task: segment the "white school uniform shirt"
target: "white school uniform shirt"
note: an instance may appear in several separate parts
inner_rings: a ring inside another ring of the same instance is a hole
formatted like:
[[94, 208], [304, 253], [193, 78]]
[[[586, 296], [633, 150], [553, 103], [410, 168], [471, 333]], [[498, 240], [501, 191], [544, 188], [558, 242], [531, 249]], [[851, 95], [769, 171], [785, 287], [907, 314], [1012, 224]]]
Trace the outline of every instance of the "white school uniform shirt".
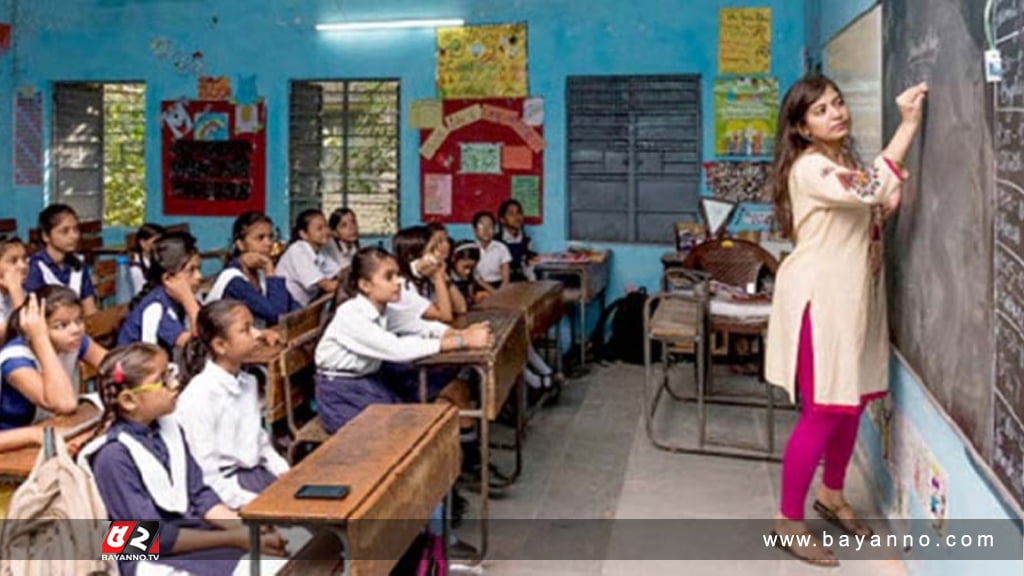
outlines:
[[390, 304], [386, 306], [383, 313], [366, 297], [360, 294], [343, 303], [337, 310], [334, 317], [325, 330], [315, 352], [315, 361], [319, 371], [352, 377], [366, 376], [378, 372], [383, 361], [406, 363], [440, 352], [442, 335], [449, 329], [445, 324], [411, 317], [392, 308]]
[[130, 278], [134, 295], [138, 295], [142, 290], [145, 285], [146, 280], [143, 268], [148, 269], [150, 266], [150, 260], [144, 256], [134, 253], [131, 257], [131, 262], [136, 264], [141, 263], [141, 266], [137, 265], [130, 265], [129, 270]]
[[480, 279], [486, 282], [500, 282], [502, 279], [501, 268], [503, 264], [509, 264], [512, 260], [511, 254], [505, 244], [497, 240], [492, 240], [486, 249], [481, 246], [478, 241], [477, 245], [480, 249], [480, 259], [475, 268], [474, 273]]
[[352, 259], [358, 250], [357, 246], [344, 243], [337, 239], [332, 237], [321, 249], [320, 254], [323, 260], [322, 269], [326, 276], [333, 277], [342, 269], [350, 267]]
[[6, 323], [8, 319], [13, 311], [13, 303], [9, 294], [4, 293], [0, 293], [0, 323]]
[[209, 359], [203, 370], [191, 380], [178, 399], [175, 415], [185, 433], [192, 455], [203, 472], [203, 479], [230, 508], [238, 509], [256, 498], [257, 494], [243, 489], [232, 472], [237, 469], [248, 469], [262, 466], [278, 477], [289, 469], [287, 462], [275, 451], [265, 430], [262, 426], [256, 377], [243, 371], [234, 376]]
[[290, 245], [278, 261], [276, 268], [277, 275], [285, 278], [287, 288], [293, 299], [301, 306], [306, 306], [316, 295], [319, 289], [317, 285], [320, 281], [328, 277], [322, 269], [323, 259], [309, 243], [303, 240], [297, 240]]

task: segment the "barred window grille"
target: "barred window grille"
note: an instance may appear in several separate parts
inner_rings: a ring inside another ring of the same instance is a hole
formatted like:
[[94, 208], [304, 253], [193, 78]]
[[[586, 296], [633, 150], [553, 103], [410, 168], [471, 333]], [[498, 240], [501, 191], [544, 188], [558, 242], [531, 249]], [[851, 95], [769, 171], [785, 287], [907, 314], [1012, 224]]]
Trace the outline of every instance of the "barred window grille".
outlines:
[[105, 83], [62, 82], [54, 84], [53, 101], [52, 159], [53, 165], [52, 197], [54, 201], [72, 205], [81, 220], [102, 220], [105, 225], [136, 227], [142, 223], [145, 215], [145, 84], [116, 82]]
[[397, 230], [399, 194], [399, 82], [395, 80], [331, 80], [327, 81], [292, 81], [290, 96], [289, 163], [290, 167], [289, 202], [291, 221], [302, 209], [319, 208], [329, 215], [334, 209], [344, 206], [356, 211], [362, 235], [390, 235]]
[[649, 76], [571, 76], [567, 80], [569, 226], [571, 239], [626, 243], [670, 243], [674, 241], [674, 222], [697, 220], [701, 173], [701, 150], [700, 77], [696, 75], [653, 75]]

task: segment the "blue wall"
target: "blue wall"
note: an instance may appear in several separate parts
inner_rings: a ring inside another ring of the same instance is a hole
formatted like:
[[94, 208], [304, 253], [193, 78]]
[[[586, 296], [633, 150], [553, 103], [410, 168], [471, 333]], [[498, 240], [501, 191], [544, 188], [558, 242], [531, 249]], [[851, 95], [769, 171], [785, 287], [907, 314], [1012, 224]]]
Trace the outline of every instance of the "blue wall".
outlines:
[[881, 0], [805, 0], [806, 32], [806, 45], [811, 59], [817, 61], [829, 40], [859, 16], [875, 5]]
[[[203, 52], [206, 74], [231, 76], [258, 74], [258, 89], [268, 104], [268, 214], [282, 225], [287, 217], [287, 117], [288, 81], [292, 79], [400, 77], [403, 114], [411, 100], [434, 97], [434, 33], [430, 30], [325, 34], [313, 30], [315, 22], [413, 17], [464, 17], [469, 24], [527, 21], [530, 91], [546, 98], [546, 125], [544, 226], [531, 230], [540, 250], [562, 250], [567, 239], [564, 88], [567, 75], [698, 73], [703, 76], [704, 157], [709, 160], [713, 137], [711, 80], [717, 68], [718, 7], [764, 5], [773, 7], [772, 72], [784, 87], [801, 75], [804, 26], [803, 5], [794, 1], [667, 0], [551, 2], [542, 0], [387, 0], [344, 4], [331, 0], [210, 0], [206, 2], [96, 0], [92, 1], [24, 0], [16, 3], [17, 67], [14, 84], [32, 84], [44, 90], [48, 109], [51, 81], [130, 80], [147, 82], [147, 218], [161, 221], [159, 128], [157, 118], [160, 100], [196, 95], [195, 77], [177, 74], [170, 61], [156, 59], [150, 48], [151, 39], [168, 37], [174, 50]], [[660, 272], [659, 256], [668, 246], [614, 246], [612, 298], [628, 284], [656, 286]], [[401, 135], [401, 225], [419, 221], [418, 134], [403, 124]], [[219, 218], [189, 218], [203, 248], [226, 243], [227, 220]], [[44, 203], [41, 189], [16, 189], [16, 214], [24, 231]], [[8, 139], [0, 139], [0, 178], [10, 173]], [[468, 236], [468, 227], [458, 226], [452, 235]]]
[[[1000, 521], [1015, 517], [1004, 506], [992, 487], [973, 463], [967, 452], [965, 440], [954, 428], [912, 372], [894, 354], [890, 367], [891, 404], [894, 415], [893, 422], [902, 417], [910, 423], [948, 478], [948, 510], [951, 517], [961, 519], [983, 519], [987, 521], [974, 526], [985, 530], [1002, 531], [1007, 526], [997, 527]], [[985, 574], [989, 576], [1020, 576], [1024, 571], [1024, 561], [950, 561], [958, 557], [954, 554], [946, 559], [907, 559], [906, 565], [911, 576], [959, 576], [965, 574]], [[875, 496], [883, 514], [890, 508], [894, 498], [894, 481], [889, 475], [882, 458], [882, 436], [872, 419], [865, 417], [861, 422], [859, 440], [860, 456], [875, 484]], [[911, 517], [928, 518], [925, 505], [912, 496], [910, 505]], [[923, 520], [912, 525], [912, 534], [927, 534], [934, 538], [934, 534]]]

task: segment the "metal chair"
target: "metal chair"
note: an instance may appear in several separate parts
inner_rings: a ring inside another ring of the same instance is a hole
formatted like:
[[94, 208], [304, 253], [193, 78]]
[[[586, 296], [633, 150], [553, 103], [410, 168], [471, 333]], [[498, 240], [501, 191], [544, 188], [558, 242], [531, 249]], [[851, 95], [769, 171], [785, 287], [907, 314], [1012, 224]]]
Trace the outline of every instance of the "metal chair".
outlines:
[[[647, 435], [656, 447], [672, 452], [705, 454], [759, 460], [779, 460], [774, 454], [774, 422], [775, 400], [771, 386], [767, 384], [765, 398], [758, 399], [733, 395], [711, 393], [712, 375], [712, 334], [731, 334], [739, 334], [755, 337], [759, 352], [759, 365], [763, 363], [764, 337], [768, 318], [743, 319], [715, 314], [716, 308], [712, 295], [711, 281], [745, 287], [774, 276], [779, 264], [772, 255], [756, 244], [738, 239], [708, 240], [692, 250], [681, 268], [668, 269], [662, 277], [663, 290], [648, 302], [644, 313], [645, 345], [645, 403]], [[706, 404], [760, 407], [767, 408], [766, 423], [767, 446], [759, 447], [708, 441], [706, 429]], [[673, 444], [656, 437], [653, 422], [661, 397], [665, 392], [676, 401], [697, 403], [698, 435], [696, 447]], [[673, 357], [693, 353], [696, 375], [696, 393], [693, 397], [682, 394], [670, 387], [669, 372]], [[651, 398], [650, 390], [653, 373], [651, 346], [654, 340], [662, 344], [663, 376]], [[759, 380], [764, 383], [763, 372], [759, 367]]]

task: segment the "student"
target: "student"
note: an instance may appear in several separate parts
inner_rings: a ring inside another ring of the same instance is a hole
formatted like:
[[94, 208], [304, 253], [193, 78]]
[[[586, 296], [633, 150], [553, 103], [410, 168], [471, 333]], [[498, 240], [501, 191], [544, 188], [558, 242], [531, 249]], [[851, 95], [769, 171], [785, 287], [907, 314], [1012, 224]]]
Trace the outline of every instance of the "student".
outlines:
[[462, 296], [469, 308], [476, 302], [476, 284], [474, 280], [474, 270], [480, 258], [480, 250], [474, 241], [460, 241], [452, 251], [449, 260], [449, 281]]
[[288, 292], [285, 279], [276, 275], [271, 252], [273, 241], [271, 220], [261, 212], [251, 211], [241, 215], [234, 221], [232, 236], [234, 248], [233, 259], [217, 277], [205, 300], [209, 303], [224, 298], [238, 300], [245, 304], [256, 318], [258, 326], [263, 327], [277, 324], [280, 316], [299, 307]]
[[[456, 312], [453, 300], [453, 295], [462, 301], [460, 293], [448, 284], [446, 262], [440, 258], [443, 248], [430, 241], [440, 242], [440, 236], [432, 233], [427, 226], [413, 226], [401, 230], [393, 237], [392, 244], [402, 280], [402, 298], [391, 306], [395, 313], [405, 315], [412, 319], [436, 320], [442, 322], [451, 322]], [[465, 303], [461, 302], [461, 312], [465, 312]]]
[[809, 545], [794, 544], [786, 550], [800, 559], [819, 565], [838, 565], [835, 555], [810, 533], [804, 521], [805, 500], [819, 461], [824, 460], [823, 485], [818, 489], [814, 507], [819, 514], [852, 535], [870, 537], [872, 529], [860, 521], [843, 496], [844, 477], [855, 445], [859, 419], [867, 401], [886, 394], [889, 350], [887, 332], [885, 282], [882, 274], [881, 229], [883, 218], [898, 208], [901, 182], [906, 176], [901, 163], [920, 125], [927, 88], [923, 83], [906, 90], [895, 99], [902, 121], [886, 148], [869, 166], [860, 165], [851, 147], [849, 111], [836, 84], [823, 76], [808, 76], [795, 83], [785, 96], [780, 112], [772, 180], [777, 222], [797, 246], [778, 269], [767, 338], [766, 380], [785, 388], [792, 400], [799, 389], [803, 408], [783, 455], [780, 510], [775, 527], [777, 533], [807, 535]]
[[203, 479], [229, 508], [238, 509], [251, 501], [289, 468], [285, 460], [275, 451], [263, 426], [256, 378], [242, 369], [242, 364], [257, 346], [261, 333], [254, 325], [252, 314], [244, 304], [235, 300], [225, 299], [208, 304], [201, 309], [197, 321], [197, 336], [186, 345], [184, 356], [184, 380], [188, 384], [180, 395], [175, 414], [184, 431], [194, 458], [203, 472]]
[[[112, 351], [100, 366], [98, 378], [101, 396], [105, 407], [104, 420], [109, 426], [98, 429], [99, 436], [84, 447], [79, 456], [79, 464], [91, 468], [110, 519], [159, 520], [160, 555], [158, 560], [118, 562], [122, 576], [157, 574], [171, 576], [197, 575], [210, 576], [246, 574], [250, 568], [246, 552], [249, 548], [249, 530], [243, 526], [237, 513], [226, 506], [212, 489], [203, 483], [203, 475], [177, 422], [171, 415], [175, 408], [178, 383], [175, 369], [162, 349], [152, 344], [135, 343]], [[261, 557], [261, 573], [274, 574], [286, 563], [286, 542], [275, 529], [265, 529], [260, 538], [261, 553], [278, 558]]]
[[196, 295], [201, 279], [199, 270], [200, 261], [194, 238], [186, 232], [172, 232], [164, 235], [154, 244], [151, 264], [145, 287], [142, 292], [133, 299], [129, 312], [118, 334], [118, 345], [122, 346], [134, 342], [158, 343], [169, 355], [173, 357], [175, 348], [183, 347], [192, 334], [186, 326], [194, 326], [199, 307]]
[[518, 200], [508, 199], [501, 204], [498, 211], [499, 227], [496, 238], [508, 248], [511, 257], [510, 268], [510, 278], [514, 282], [527, 280], [530, 254], [530, 238], [526, 233], [523, 223], [524, 219], [522, 206]]
[[80, 236], [78, 217], [72, 208], [64, 204], [52, 204], [39, 213], [38, 226], [45, 246], [30, 256], [28, 264], [29, 268], [24, 284], [24, 292], [33, 292], [46, 285], [63, 285], [75, 292], [81, 300], [84, 314], [88, 316], [97, 311], [94, 288], [89, 270], [75, 252], [78, 248]]
[[321, 211], [310, 209], [302, 212], [298, 215], [292, 232], [291, 243], [278, 261], [277, 271], [286, 281], [288, 290], [294, 300], [301, 306], [305, 306], [321, 293], [333, 294], [337, 286], [337, 281], [324, 272], [323, 258], [319, 252], [329, 239], [327, 223]]
[[345, 207], [335, 209], [331, 214], [328, 220], [328, 226], [331, 236], [321, 249], [320, 253], [324, 260], [323, 269], [328, 276], [334, 277], [343, 269], [349, 267], [353, 256], [359, 248], [359, 232], [356, 214], [351, 209]]
[[481, 288], [490, 293], [510, 281], [510, 265], [512, 258], [508, 248], [502, 242], [494, 240], [494, 217], [490, 212], [482, 211], [475, 214], [473, 218], [474, 233], [480, 250], [480, 259], [475, 270], [475, 276]]
[[138, 228], [135, 238], [135, 245], [131, 248], [130, 271], [132, 285], [135, 296], [141, 292], [145, 284], [152, 255], [152, 249], [156, 240], [165, 233], [164, 227], [153, 223], [144, 223]]
[[[491, 346], [494, 340], [487, 323], [475, 324], [463, 330], [452, 329], [446, 325], [395, 312], [392, 306], [404, 296], [397, 261], [388, 253], [376, 246], [359, 249], [352, 262], [349, 291], [355, 295], [338, 308], [316, 348], [316, 397], [324, 430], [331, 434], [357, 415], [368, 405], [382, 403], [419, 402], [416, 370], [393, 369], [384, 362], [403, 364], [443, 351]], [[456, 379], [452, 384], [432, 377], [428, 395], [432, 398], [443, 398], [457, 405], [468, 405], [468, 391], [464, 383]]]
[[23, 284], [27, 276], [28, 266], [25, 245], [16, 237], [2, 237], [0, 241], [0, 334], [5, 333], [8, 319], [16, 308], [22, 305], [25, 299]]
[[78, 406], [78, 362], [84, 362], [94, 367], [98, 366], [107, 351], [85, 334], [82, 318], [82, 305], [77, 296], [69, 289], [62, 286], [44, 286], [39, 291], [29, 294], [24, 304], [15, 311], [7, 326], [6, 343], [0, 351], [0, 431], [31, 425], [38, 417], [37, 407], [55, 414], [69, 414]]

